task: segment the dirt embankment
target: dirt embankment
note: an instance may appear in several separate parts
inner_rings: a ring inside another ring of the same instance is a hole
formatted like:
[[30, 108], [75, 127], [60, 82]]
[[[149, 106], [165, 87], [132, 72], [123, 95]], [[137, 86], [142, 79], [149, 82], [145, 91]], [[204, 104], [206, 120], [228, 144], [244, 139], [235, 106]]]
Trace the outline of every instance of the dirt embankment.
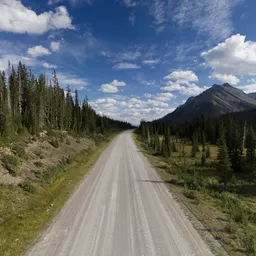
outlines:
[[95, 144], [94, 140], [87, 138], [75, 138], [65, 133], [60, 133], [55, 136], [49, 136], [46, 132], [42, 132], [39, 137], [27, 137], [22, 140], [15, 142], [8, 146], [0, 147], [0, 184], [9, 185], [17, 185], [25, 180], [37, 180], [37, 171], [43, 172], [48, 170], [49, 168], [68, 161], [78, 153], [91, 147]]

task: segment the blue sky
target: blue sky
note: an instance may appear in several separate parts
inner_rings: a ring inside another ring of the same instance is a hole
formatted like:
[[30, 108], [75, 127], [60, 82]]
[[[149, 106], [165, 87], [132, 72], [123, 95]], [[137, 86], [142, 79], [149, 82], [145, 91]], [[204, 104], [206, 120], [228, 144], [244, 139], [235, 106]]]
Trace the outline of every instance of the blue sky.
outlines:
[[98, 112], [115, 118], [127, 120], [137, 125], [142, 118], [149, 120], [161, 117], [170, 112], [185, 101], [189, 96], [195, 96], [215, 83], [220, 84], [228, 82], [247, 92], [256, 91], [256, 35], [255, 30], [256, 18], [255, 14], [256, 2], [248, 0], [65, 0], [20, 0], [0, 0], [0, 70], [6, 70], [9, 59], [14, 66], [20, 60], [27, 64], [36, 74], [44, 71], [50, 80], [54, 69], [56, 69], [61, 87], [65, 88], [69, 85], [73, 91], [77, 88], [81, 99], [87, 95], [92, 106]]

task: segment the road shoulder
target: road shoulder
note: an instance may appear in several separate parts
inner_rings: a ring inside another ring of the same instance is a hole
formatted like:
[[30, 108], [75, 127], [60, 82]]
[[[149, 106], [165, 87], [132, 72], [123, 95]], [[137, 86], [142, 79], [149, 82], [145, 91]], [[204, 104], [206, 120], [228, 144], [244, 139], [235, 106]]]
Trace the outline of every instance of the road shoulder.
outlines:
[[139, 139], [138, 135], [134, 133], [133, 136], [134, 141], [143, 156], [160, 178], [165, 184], [173, 199], [178, 203], [180, 208], [187, 217], [197, 231], [200, 235], [205, 243], [209, 246], [214, 255], [223, 256], [228, 256], [228, 254], [222, 246], [213, 236], [203, 224], [199, 219], [188, 207], [188, 200], [184, 197], [180, 191], [177, 191], [177, 187], [169, 182], [170, 176], [159, 166], [159, 162], [157, 161], [157, 157], [152, 156], [143, 145]]

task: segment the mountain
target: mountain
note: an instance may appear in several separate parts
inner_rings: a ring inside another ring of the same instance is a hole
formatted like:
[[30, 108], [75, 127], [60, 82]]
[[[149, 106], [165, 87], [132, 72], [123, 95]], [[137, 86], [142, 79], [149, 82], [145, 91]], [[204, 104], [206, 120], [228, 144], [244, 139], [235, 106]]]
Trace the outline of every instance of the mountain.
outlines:
[[201, 116], [202, 114], [206, 116], [216, 116], [224, 114], [230, 112], [236, 112], [256, 108], [256, 100], [250, 96], [246, 94], [241, 90], [234, 87], [226, 83], [222, 85], [213, 85], [212, 87], [195, 97], [190, 97], [186, 102], [186, 103], [180, 106], [173, 112], [169, 114], [161, 119], [166, 120], [180, 121], [192, 119], [192, 118]]
[[248, 96], [256, 100], [256, 92], [252, 93], [247, 94]]

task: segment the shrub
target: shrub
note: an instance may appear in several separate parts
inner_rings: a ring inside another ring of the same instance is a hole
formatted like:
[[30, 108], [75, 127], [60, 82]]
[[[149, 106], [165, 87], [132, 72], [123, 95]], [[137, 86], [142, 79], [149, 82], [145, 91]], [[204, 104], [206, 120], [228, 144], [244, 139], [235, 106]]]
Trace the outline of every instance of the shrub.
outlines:
[[31, 193], [35, 193], [36, 189], [36, 187], [34, 183], [30, 181], [27, 180], [25, 181], [24, 182], [19, 184], [20, 187], [25, 191]]
[[202, 175], [197, 172], [198, 171], [193, 170], [189, 170], [181, 176], [187, 186], [191, 189], [196, 190], [196, 189], [200, 190], [203, 186], [204, 184]]
[[18, 169], [17, 167], [19, 162], [17, 158], [15, 156], [11, 155], [3, 155], [2, 160], [3, 165], [8, 171], [11, 175], [16, 176], [18, 173]]
[[60, 175], [61, 177], [61, 174], [65, 172], [65, 169], [63, 165], [59, 165], [54, 167], [53, 167], [46, 171], [41, 174], [41, 179], [42, 181], [47, 183], [51, 183], [56, 180]]
[[230, 215], [229, 221], [225, 227], [224, 228], [225, 231], [230, 234], [234, 234], [235, 233], [237, 229], [236, 225], [232, 219]]
[[53, 137], [49, 142], [53, 147], [58, 148], [59, 148], [59, 143], [57, 137]]
[[244, 247], [248, 253], [252, 253], [254, 256], [256, 252], [256, 242], [254, 236], [246, 229], [242, 239], [244, 246]]
[[12, 148], [12, 152], [16, 155], [21, 158], [27, 159], [28, 158], [26, 152], [24, 148], [25, 146], [19, 144], [15, 144]]
[[199, 200], [198, 199], [196, 192], [192, 190], [186, 189], [183, 191], [183, 193], [187, 198], [195, 200]]
[[60, 142], [63, 143], [64, 141], [64, 137], [62, 133], [60, 136]]
[[247, 225], [248, 221], [248, 215], [245, 209], [244, 210], [241, 206], [239, 207], [238, 207], [231, 209], [233, 216], [234, 221], [237, 222], [242, 223], [246, 225]]
[[214, 191], [218, 192], [220, 189], [220, 184], [218, 180], [219, 179], [213, 178], [208, 178], [207, 181], [206, 186], [210, 191], [214, 192]]
[[28, 133], [27, 128], [22, 126], [19, 126], [17, 129], [17, 133], [20, 135], [27, 135]]

